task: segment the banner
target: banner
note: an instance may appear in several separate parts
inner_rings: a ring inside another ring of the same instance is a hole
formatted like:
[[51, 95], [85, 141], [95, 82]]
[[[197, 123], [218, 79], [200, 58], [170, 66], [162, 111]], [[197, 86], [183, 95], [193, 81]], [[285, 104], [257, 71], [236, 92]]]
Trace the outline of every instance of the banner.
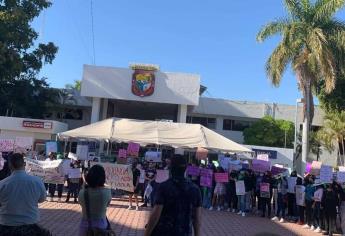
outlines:
[[253, 151], [255, 152], [255, 156], [259, 156], [257, 155], [263, 154], [267, 155], [269, 159], [277, 159], [277, 151], [273, 150], [269, 150], [259, 149], [252, 148], [252, 152]]
[[287, 178], [288, 184], [288, 193], [295, 193], [295, 189], [297, 178], [298, 177], [289, 177]]
[[187, 174], [193, 176], [199, 176], [200, 174], [200, 168], [197, 166], [188, 166], [187, 169]]
[[331, 166], [323, 165], [322, 165], [320, 169], [320, 181], [323, 183], [332, 183], [333, 179], [333, 168]]
[[12, 152], [14, 149], [14, 140], [12, 139], [0, 139], [0, 152]]
[[229, 177], [228, 173], [215, 173], [215, 181], [218, 183], [228, 183], [229, 181]]
[[196, 159], [201, 160], [205, 160], [207, 159], [208, 151], [208, 150], [204, 148], [198, 147], [196, 151]]
[[244, 181], [242, 180], [240, 181], [236, 181], [235, 186], [236, 184], [236, 195], [242, 196], [240, 195], [245, 195], [245, 188]]
[[168, 171], [170, 170], [156, 170], [156, 177], [155, 181], [158, 183], [161, 183], [169, 179], [170, 172]]
[[45, 144], [45, 150], [47, 155], [52, 152], [53, 153], [57, 153], [58, 149], [57, 142], [55, 141], [47, 141]]
[[268, 154], [258, 154], [257, 156], [257, 160], [269, 161], [269, 157]]
[[313, 161], [311, 167], [310, 174], [317, 176], [320, 175], [320, 171], [322, 164], [321, 162]]
[[134, 191], [133, 180], [133, 175], [131, 167], [131, 165], [125, 165], [109, 163], [93, 163], [93, 165], [96, 164], [103, 166], [105, 170], [106, 176], [106, 183], [112, 187], [110, 188], [124, 190], [129, 192], [133, 192]]
[[201, 169], [200, 172], [200, 185], [206, 187], [212, 187], [213, 175], [213, 171], [210, 169]]
[[302, 185], [296, 185], [296, 205], [300, 206], [304, 206], [305, 204], [305, 187]]
[[343, 166], [339, 166], [339, 171], [337, 173], [337, 182], [340, 183], [345, 183], [345, 167]]
[[17, 137], [16, 136], [15, 141], [14, 149], [19, 152], [25, 152], [31, 150], [32, 150], [33, 144], [33, 137]]
[[261, 183], [260, 186], [260, 197], [265, 198], [270, 198], [270, 184], [268, 183]]
[[130, 142], [128, 143], [127, 152], [127, 156], [130, 157], [138, 157], [139, 155], [140, 145], [136, 143]]
[[40, 177], [44, 183], [61, 184], [65, 183], [64, 182], [64, 175], [61, 168], [62, 160], [44, 161], [39, 161], [31, 159], [26, 158], [25, 160], [26, 164], [25, 168], [27, 173], [34, 176]]
[[78, 158], [78, 160], [88, 160], [88, 150], [89, 146], [87, 145], [78, 145], [80, 144], [77, 145], [76, 154]]
[[260, 172], [265, 172], [270, 170], [270, 162], [261, 160], [253, 159], [252, 162], [252, 167], [253, 171]]

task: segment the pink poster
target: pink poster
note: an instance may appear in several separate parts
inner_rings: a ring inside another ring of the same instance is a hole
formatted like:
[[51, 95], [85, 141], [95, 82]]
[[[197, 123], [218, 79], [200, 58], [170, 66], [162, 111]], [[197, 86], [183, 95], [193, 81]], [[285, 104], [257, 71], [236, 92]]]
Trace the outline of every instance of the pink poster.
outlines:
[[161, 183], [169, 179], [169, 170], [157, 170], [156, 173], [156, 177], [155, 181], [158, 183]]
[[187, 174], [193, 176], [199, 176], [200, 174], [200, 168], [197, 166], [188, 166], [187, 169]]
[[119, 149], [118, 153], [118, 157], [121, 158], [126, 158], [127, 156], [127, 150], [125, 149]]
[[306, 164], [306, 173], [310, 173], [312, 166], [312, 164], [308, 162]]
[[209, 169], [201, 169], [200, 172], [200, 185], [206, 187], [212, 187], [213, 173], [213, 171]]
[[260, 186], [260, 192], [269, 192], [269, 183], [261, 183]]
[[139, 155], [139, 153], [140, 145], [136, 143], [130, 142], [129, 144], [128, 142], [127, 152], [127, 156], [130, 157], [138, 157]]
[[215, 173], [215, 181], [219, 183], [227, 183], [229, 182], [229, 178], [228, 173]]
[[270, 162], [261, 160], [257, 160], [255, 158], [252, 162], [252, 170], [258, 172], [265, 172], [270, 170]]

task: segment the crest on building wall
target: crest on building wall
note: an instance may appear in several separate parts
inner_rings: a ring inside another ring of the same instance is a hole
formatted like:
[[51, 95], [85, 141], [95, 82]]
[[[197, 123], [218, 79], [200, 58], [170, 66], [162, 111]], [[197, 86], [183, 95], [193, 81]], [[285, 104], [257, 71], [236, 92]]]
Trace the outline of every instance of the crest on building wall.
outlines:
[[135, 65], [131, 65], [131, 67], [134, 71], [132, 77], [132, 93], [137, 96], [143, 97], [152, 95], [154, 93], [155, 85], [155, 71], [159, 69], [159, 67], [154, 65], [133, 64]]

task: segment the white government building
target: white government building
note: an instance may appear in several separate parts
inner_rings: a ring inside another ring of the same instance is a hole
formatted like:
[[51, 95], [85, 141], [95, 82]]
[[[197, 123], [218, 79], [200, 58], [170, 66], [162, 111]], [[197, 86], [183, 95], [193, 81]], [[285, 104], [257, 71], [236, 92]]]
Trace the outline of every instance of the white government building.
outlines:
[[[146, 120], [169, 120], [177, 122], [199, 123], [238, 143], [243, 143], [243, 130], [265, 115], [269, 115], [277, 119], [283, 119], [295, 122], [296, 106], [271, 103], [264, 103], [244, 101], [234, 101], [222, 99], [205, 97], [201, 94], [207, 89], [200, 84], [200, 75], [192, 74], [160, 71], [157, 65], [136, 65], [126, 68], [109, 67], [85, 65], [83, 69], [81, 92], [70, 91], [74, 97], [65, 102], [66, 112], [63, 117], [53, 113], [49, 118], [58, 120], [67, 123], [71, 129], [111, 117], [128, 118]], [[262, 150], [271, 150], [276, 153], [277, 160], [273, 160], [273, 162], [292, 166], [293, 149], [285, 149], [261, 147]], [[315, 107], [315, 116], [313, 122], [314, 129], [323, 125], [323, 112], [319, 107]], [[324, 151], [321, 156], [321, 160], [335, 166], [336, 158], [331, 156], [328, 152]], [[302, 104], [297, 109], [297, 128], [302, 125]]]

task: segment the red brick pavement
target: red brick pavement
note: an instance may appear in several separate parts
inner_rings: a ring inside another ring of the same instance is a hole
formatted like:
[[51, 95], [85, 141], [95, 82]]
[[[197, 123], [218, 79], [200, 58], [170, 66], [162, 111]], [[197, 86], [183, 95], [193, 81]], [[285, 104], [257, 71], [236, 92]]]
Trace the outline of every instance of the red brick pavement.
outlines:
[[[254, 216], [242, 217], [233, 213], [202, 210], [202, 236], [220, 236], [224, 235], [229, 236], [233, 235], [238, 236], [243, 236], [260, 235], [264, 236], [275, 235], [290, 236], [297, 235], [314, 236], [321, 235], [302, 228], [296, 224], [271, 222], [271, 220]], [[40, 205], [41, 215], [41, 224], [52, 231], [54, 236], [73, 236], [78, 234], [79, 221], [81, 217], [81, 209], [79, 205], [70, 203], [46, 202]], [[140, 211], [127, 210], [127, 203], [123, 201], [113, 200], [107, 212], [108, 217], [118, 236], [138, 236], [143, 235], [145, 225], [149, 215], [149, 211], [145, 208]]]

